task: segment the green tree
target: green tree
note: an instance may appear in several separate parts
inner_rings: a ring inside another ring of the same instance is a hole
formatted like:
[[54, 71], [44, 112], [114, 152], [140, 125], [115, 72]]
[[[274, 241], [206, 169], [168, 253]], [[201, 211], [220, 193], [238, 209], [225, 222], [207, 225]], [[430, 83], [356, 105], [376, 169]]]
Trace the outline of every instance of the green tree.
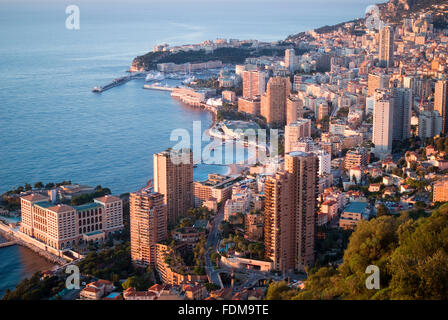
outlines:
[[123, 289], [125, 290], [130, 288], [133, 287], [135, 288], [137, 285], [137, 277], [135, 276], [131, 276], [133, 277], [130, 277], [124, 282], [122, 284]]
[[288, 300], [290, 299], [297, 294], [297, 290], [290, 289], [285, 281], [281, 281], [279, 282], [272, 282], [268, 287], [266, 296], [266, 300]]
[[37, 182], [34, 184], [34, 188], [36, 189], [40, 189], [44, 187], [43, 183], [41, 182]]
[[377, 209], [377, 217], [386, 216], [390, 215], [390, 211], [389, 210], [384, 204], [380, 204]]

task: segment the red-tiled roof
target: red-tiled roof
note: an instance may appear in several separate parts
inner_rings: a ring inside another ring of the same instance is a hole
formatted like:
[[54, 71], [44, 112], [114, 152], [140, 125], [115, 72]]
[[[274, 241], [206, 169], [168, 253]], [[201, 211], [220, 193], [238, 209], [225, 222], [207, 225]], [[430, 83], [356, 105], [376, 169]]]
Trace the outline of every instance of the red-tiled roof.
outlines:
[[62, 204], [57, 205], [52, 207], [49, 207], [48, 210], [53, 212], [60, 213], [74, 211], [74, 208], [70, 206]]
[[84, 288], [83, 291], [92, 292], [94, 293], [102, 291], [100, 289], [93, 287], [88, 286]]
[[109, 195], [105, 195], [105, 196], [98, 198], [94, 199], [97, 201], [103, 203], [111, 203], [116, 202], [122, 200], [118, 197], [113, 196]]
[[27, 201], [33, 202], [38, 201], [44, 201], [49, 199], [49, 198], [43, 195], [36, 193], [34, 193], [29, 195], [21, 197], [23, 199]]
[[155, 291], [159, 292], [164, 289], [164, 286], [160, 284], [155, 284], [149, 288], [148, 291]]

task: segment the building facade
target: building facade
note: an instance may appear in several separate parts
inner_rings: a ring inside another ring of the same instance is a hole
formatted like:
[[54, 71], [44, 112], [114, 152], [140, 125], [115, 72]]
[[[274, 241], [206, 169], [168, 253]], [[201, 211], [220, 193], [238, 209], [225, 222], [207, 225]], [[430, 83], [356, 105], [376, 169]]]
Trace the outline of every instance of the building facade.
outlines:
[[170, 149], [153, 155], [154, 165], [154, 191], [164, 195], [164, 201], [167, 206], [167, 218], [169, 226], [175, 224], [179, 218], [186, 214], [187, 210], [193, 207], [193, 154], [190, 149], [174, 150]]
[[385, 92], [377, 91], [375, 95], [375, 101], [373, 121], [373, 142], [375, 146], [375, 155], [380, 158], [384, 158], [384, 157], [392, 152], [393, 134], [393, 106], [394, 100]]
[[380, 38], [379, 59], [379, 63], [381, 67], [388, 68], [393, 67], [394, 61], [394, 32], [391, 26], [385, 26], [380, 31]]
[[261, 98], [261, 114], [266, 120], [267, 124], [273, 124], [284, 125], [286, 122], [286, 103], [290, 93], [291, 84], [289, 78], [283, 77], [274, 77], [269, 80], [267, 85], [267, 89], [265, 93]]
[[67, 250], [84, 241], [89, 241], [93, 235], [95, 240], [105, 238], [115, 232], [123, 229], [123, 214], [122, 201], [120, 198], [112, 196], [105, 196], [94, 200], [94, 202], [76, 206], [71, 206], [64, 204], [56, 204], [49, 202], [49, 198], [40, 194], [34, 193], [21, 198], [21, 205], [22, 219], [20, 231], [30, 237], [34, 238], [52, 248], [58, 250]]
[[301, 138], [311, 137], [311, 120], [307, 119], [298, 119], [298, 120], [285, 126], [285, 154], [293, 151], [297, 151], [297, 144]]
[[448, 84], [447, 80], [440, 80], [436, 83], [435, 87], [434, 102], [434, 110], [437, 111], [442, 118], [442, 133], [444, 134], [448, 133], [448, 116], [447, 112], [448, 94]]
[[243, 98], [249, 99], [253, 99], [260, 96], [264, 94], [265, 90], [266, 82], [266, 73], [259, 71], [243, 71], [242, 74], [243, 94]]
[[279, 271], [302, 270], [314, 263], [315, 255], [315, 248], [316, 226], [318, 160], [316, 155], [302, 152], [294, 152], [285, 155], [285, 170], [267, 178], [265, 186], [265, 224], [264, 228], [265, 240], [265, 258], [273, 262], [273, 267]]
[[130, 225], [131, 247], [131, 259], [136, 266], [146, 267], [147, 266], [155, 266], [156, 262], [156, 244], [167, 239], [167, 210], [163, 194], [156, 192], [152, 188], [147, 188], [130, 194]]

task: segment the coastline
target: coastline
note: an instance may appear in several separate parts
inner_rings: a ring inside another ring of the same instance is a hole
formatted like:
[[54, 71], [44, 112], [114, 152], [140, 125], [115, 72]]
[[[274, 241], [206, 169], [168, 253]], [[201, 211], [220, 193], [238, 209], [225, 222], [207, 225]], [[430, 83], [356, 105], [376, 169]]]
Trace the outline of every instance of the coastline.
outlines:
[[53, 268], [51, 269], [55, 269], [60, 266], [66, 264], [65, 260], [39, 248], [16, 237], [12, 234], [4, 229], [3, 230], [4, 226], [1, 221], [0, 224], [0, 237], [5, 240], [8, 241], [16, 241], [16, 245], [22, 246], [27, 248], [45, 259], [49, 262], [54, 264]]

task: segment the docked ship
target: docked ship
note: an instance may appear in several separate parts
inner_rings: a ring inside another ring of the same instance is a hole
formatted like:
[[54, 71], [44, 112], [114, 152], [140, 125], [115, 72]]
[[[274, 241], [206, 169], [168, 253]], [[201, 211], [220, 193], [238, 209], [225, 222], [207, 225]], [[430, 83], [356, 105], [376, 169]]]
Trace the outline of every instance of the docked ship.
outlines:
[[160, 81], [165, 79], [165, 77], [162, 73], [158, 72], [149, 72], [146, 77], [145, 80], [146, 81], [148, 82], [153, 81]]
[[191, 76], [187, 78], [182, 81], [182, 84], [186, 85], [187, 84], [188, 84], [196, 80], [195, 76]]

